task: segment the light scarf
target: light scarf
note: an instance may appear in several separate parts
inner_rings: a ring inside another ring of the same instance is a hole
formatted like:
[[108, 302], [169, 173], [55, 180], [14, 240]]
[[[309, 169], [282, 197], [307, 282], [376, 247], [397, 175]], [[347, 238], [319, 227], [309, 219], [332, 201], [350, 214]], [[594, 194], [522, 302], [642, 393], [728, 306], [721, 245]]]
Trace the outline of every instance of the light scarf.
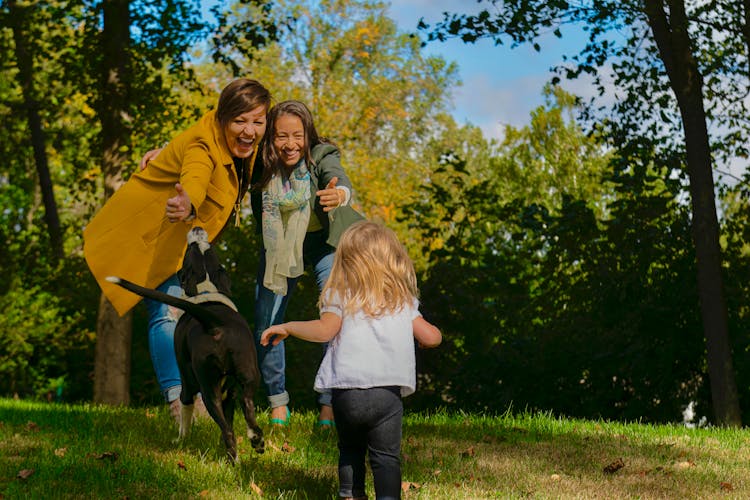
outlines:
[[266, 251], [266, 264], [263, 285], [276, 294], [287, 295], [287, 278], [299, 277], [304, 271], [303, 246], [311, 213], [309, 200], [311, 195], [310, 174], [303, 160], [294, 169], [288, 179], [278, 173], [271, 178], [266, 189], [262, 193], [262, 230], [263, 240]]

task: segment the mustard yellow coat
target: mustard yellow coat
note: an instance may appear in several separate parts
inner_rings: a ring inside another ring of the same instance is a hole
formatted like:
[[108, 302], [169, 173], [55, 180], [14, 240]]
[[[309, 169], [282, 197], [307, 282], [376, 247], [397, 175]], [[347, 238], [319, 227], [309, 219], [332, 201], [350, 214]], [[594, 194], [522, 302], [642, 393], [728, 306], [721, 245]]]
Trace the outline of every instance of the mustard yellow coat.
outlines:
[[[215, 110], [202, 117], [197, 124], [179, 135], [142, 171], [138, 171], [112, 196], [84, 229], [84, 255], [90, 269], [104, 293], [121, 316], [131, 309], [142, 298], [104, 280], [108, 276], [117, 276], [154, 289], [180, 269], [186, 246], [186, 234], [192, 226], [201, 226], [206, 230], [211, 241], [215, 240], [232, 215], [235, 203], [239, 202], [247, 188], [258, 146], [249, 160], [244, 162], [244, 186], [240, 183], [223, 132], [215, 118]], [[166, 216], [166, 203], [169, 198], [176, 196], [175, 185], [181, 183], [196, 210], [196, 218], [189, 222], [170, 223]]]

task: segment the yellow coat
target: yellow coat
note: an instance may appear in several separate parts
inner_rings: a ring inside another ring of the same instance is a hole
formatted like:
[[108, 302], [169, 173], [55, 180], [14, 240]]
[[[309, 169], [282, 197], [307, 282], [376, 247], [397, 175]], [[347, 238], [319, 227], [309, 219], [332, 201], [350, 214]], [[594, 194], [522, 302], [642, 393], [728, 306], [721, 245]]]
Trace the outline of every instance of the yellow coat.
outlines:
[[[211, 241], [215, 240], [232, 215], [234, 207], [246, 190], [257, 151], [257, 147], [249, 161], [245, 161], [244, 183], [241, 187], [223, 132], [215, 118], [215, 110], [202, 117], [198, 123], [179, 135], [142, 171], [138, 171], [112, 196], [84, 229], [84, 255], [90, 269], [106, 296], [121, 316], [131, 309], [142, 298], [104, 280], [108, 276], [118, 276], [150, 288], [155, 288], [180, 269], [186, 246], [186, 234], [193, 225], [200, 226], [206, 230]], [[196, 218], [189, 222], [170, 223], [166, 216], [166, 203], [169, 198], [176, 196], [175, 185], [181, 183], [196, 210]]]

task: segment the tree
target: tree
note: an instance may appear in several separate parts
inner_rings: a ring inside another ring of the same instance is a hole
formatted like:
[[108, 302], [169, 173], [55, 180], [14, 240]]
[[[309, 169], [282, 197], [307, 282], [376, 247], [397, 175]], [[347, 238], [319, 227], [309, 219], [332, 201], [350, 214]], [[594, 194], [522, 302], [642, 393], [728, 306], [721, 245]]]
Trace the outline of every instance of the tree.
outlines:
[[48, 14], [53, 8], [49, 6], [28, 4], [24, 3], [20, 4], [15, 0], [9, 0], [7, 4], [8, 11], [5, 15], [13, 32], [16, 61], [18, 69], [18, 78], [21, 84], [24, 106], [26, 113], [39, 183], [45, 208], [45, 217], [52, 247], [52, 256], [55, 261], [63, 259], [63, 242], [62, 231], [53, 189], [45, 143], [38, 93], [34, 79], [34, 69], [35, 65], [33, 45], [32, 27], [36, 22], [32, 14], [36, 8], [38, 13]]
[[[731, 155], [732, 151], [716, 146], [722, 142], [709, 136], [707, 121], [724, 124], [726, 137], [743, 133], [744, 124], [735, 111], [721, 115], [722, 105], [709, 114], [704, 106], [705, 99], [726, 105], [730, 101], [744, 111], [741, 98], [748, 85], [727, 85], [735, 75], [742, 74], [746, 82], [747, 50], [737, 46], [732, 35], [746, 32], [745, 19], [731, 12], [746, 12], [744, 6], [728, 1], [715, 1], [686, 8], [686, 2], [675, 0], [617, 1], [570, 3], [564, 0], [546, 1], [487, 1], [497, 8], [492, 15], [486, 9], [474, 16], [448, 14], [428, 35], [432, 41], [456, 35], [468, 43], [485, 36], [499, 43], [509, 39], [514, 44], [531, 43], [540, 51], [538, 40], [541, 34], [551, 30], [560, 38], [563, 25], [581, 22], [589, 32], [589, 43], [573, 61], [573, 68], [559, 68], [568, 77], [592, 74], [601, 94], [607, 90], [600, 76], [610, 60], [615, 87], [625, 95], [614, 107], [613, 127], [636, 135], [645, 133], [660, 139], [660, 147], [683, 151], [690, 187], [693, 231], [699, 291], [715, 420], [721, 425], [736, 426], [741, 424], [738, 397], [728, 336], [727, 313], [722, 283], [718, 220], [716, 212], [712, 171], [712, 148]], [[715, 40], [727, 40], [723, 51], [703, 51], [720, 43]], [[611, 32], [626, 32], [624, 43], [619, 43]], [[681, 133], [670, 136], [681, 123]], [[421, 22], [420, 27], [428, 31], [429, 26]]]

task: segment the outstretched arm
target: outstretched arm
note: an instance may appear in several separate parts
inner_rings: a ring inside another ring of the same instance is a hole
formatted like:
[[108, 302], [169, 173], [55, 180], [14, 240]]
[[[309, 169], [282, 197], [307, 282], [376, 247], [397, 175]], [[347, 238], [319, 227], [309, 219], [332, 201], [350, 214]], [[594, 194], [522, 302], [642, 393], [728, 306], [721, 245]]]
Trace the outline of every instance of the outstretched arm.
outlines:
[[150, 150], [144, 154], [142, 158], [139, 163], [139, 170], [144, 170], [147, 166], [150, 161], [156, 158], [163, 148], [158, 148], [156, 149]]
[[425, 348], [431, 348], [436, 347], [442, 342], [442, 334], [438, 328], [427, 321], [421, 316], [419, 316], [413, 320], [413, 334], [420, 347]]
[[338, 315], [328, 312], [324, 312], [319, 320], [303, 321], [294, 321], [272, 326], [265, 330], [262, 334], [260, 342], [262, 346], [266, 346], [270, 343], [275, 346], [284, 339], [291, 335], [301, 339], [313, 342], [326, 342], [332, 339], [340, 331], [342, 320]]

